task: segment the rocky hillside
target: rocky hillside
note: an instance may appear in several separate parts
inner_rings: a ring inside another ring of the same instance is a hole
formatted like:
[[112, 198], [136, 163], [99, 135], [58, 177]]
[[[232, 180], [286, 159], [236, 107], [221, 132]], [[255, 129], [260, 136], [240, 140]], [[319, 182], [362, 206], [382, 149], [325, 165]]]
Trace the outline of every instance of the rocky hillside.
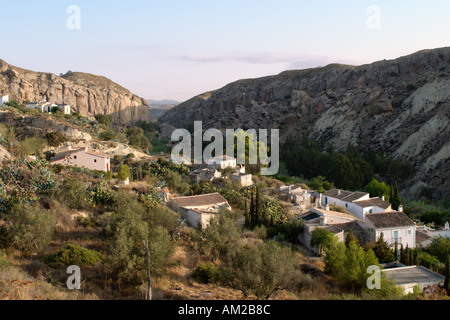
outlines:
[[149, 108], [146, 101], [108, 79], [103, 77], [84, 73], [70, 72], [60, 77], [49, 73], [35, 72], [12, 66], [0, 59], [0, 94], [8, 95], [13, 99], [17, 99], [21, 101], [42, 101], [46, 100], [53, 103], [65, 103], [76, 107], [79, 112], [86, 116], [91, 116], [97, 114], [114, 114], [117, 123], [124, 124], [141, 120], [151, 121]]
[[200, 95], [178, 106], [165, 114], [160, 121], [177, 128], [188, 127], [195, 120], [202, 120], [204, 128], [279, 128], [284, 139], [290, 135], [297, 136], [306, 133], [325, 148], [330, 143], [342, 151], [351, 145], [361, 150], [370, 148], [378, 150], [387, 156], [406, 159], [415, 165], [418, 173], [405, 189], [409, 194], [419, 196], [424, 187], [431, 188], [435, 194], [450, 194], [450, 47], [423, 51], [391, 61], [386, 60], [363, 66], [331, 65], [321, 68], [284, 72], [276, 76], [237, 81], [218, 90]]

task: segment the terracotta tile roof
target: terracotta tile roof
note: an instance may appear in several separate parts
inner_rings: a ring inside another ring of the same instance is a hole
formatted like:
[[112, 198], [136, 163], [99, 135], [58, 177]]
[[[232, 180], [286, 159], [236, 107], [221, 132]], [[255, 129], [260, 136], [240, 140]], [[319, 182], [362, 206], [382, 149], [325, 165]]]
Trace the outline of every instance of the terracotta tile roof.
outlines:
[[351, 192], [343, 190], [336, 189], [332, 189], [332, 190], [327, 191], [324, 195], [328, 197], [336, 198], [337, 199], [348, 202], [353, 202], [358, 200], [368, 195], [368, 193], [362, 192]]
[[354, 234], [365, 232], [364, 231], [364, 230], [356, 221], [352, 221], [347, 223], [330, 225], [325, 228], [330, 232], [335, 233], [339, 233], [343, 231], [345, 232], [343, 233], [348, 233], [351, 229]]
[[403, 212], [390, 212], [386, 213], [367, 214], [366, 218], [370, 220], [374, 225], [378, 229], [390, 228], [415, 226], [415, 223]]
[[354, 203], [363, 208], [372, 207], [378, 207], [386, 210], [387, 209], [392, 206], [391, 205], [390, 203], [385, 201], [380, 198], [373, 198], [368, 200], [355, 201]]
[[218, 193], [214, 193], [210, 194], [196, 196], [182, 197], [172, 199], [178, 206], [183, 207], [191, 207], [210, 206], [220, 204], [227, 203], [227, 200], [224, 198]]
[[341, 218], [353, 220], [358, 220], [356, 217], [349, 213], [345, 213], [333, 211], [328, 211], [323, 209], [315, 208], [312, 210], [316, 210], [324, 215], [331, 217]]
[[416, 244], [419, 244], [423, 242], [432, 238], [432, 236], [428, 235], [426, 232], [422, 231], [416, 231]]

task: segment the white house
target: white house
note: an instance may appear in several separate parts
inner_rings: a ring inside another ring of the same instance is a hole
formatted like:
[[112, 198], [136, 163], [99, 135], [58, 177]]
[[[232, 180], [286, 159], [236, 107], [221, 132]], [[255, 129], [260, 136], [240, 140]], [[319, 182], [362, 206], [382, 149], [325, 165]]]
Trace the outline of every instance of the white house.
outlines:
[[237, 159], [226, 155], [225, 156], [221, 156], [209, 159], [206, 162], [207, 165], [214, 166], [218, 169], [224, 169], [228, 167], [232, 167], [233, 168], [237, 167]]
[[383, 237], [393, 249], [396, 243], [400, 246], [412, 248], [416, 248], [416, 224], [403, 212], [387, 212], [385, 213], [379, 213], [367, 214], [364, 222], [364, 226], [369, 233], [371, 240], [375, 241], [380, 238], [381, 234], [383, 233]]
[[391, 212], [392, 208], [391, 204], [385, 201], [384, 198], [370, 198], [370, 193], [360, 192], [351, 192], [343, 190], [335, 189], [326, 192], [323, 196], [323, 205], [335, 205], [344, 207], [359, 219], [364, 221], [367, 214], [378, 213]]
[[110, 157], [101, 153], [89, 150], [89, 148], [80, 148], [74, 149], [70, 146], [66, 148], [60, 149], [56, 152], [55, 157], [52, 157], [50, 163], [53, 165], [60, 164], [66, 166], [84, 167], [88, 169], [93, 170], [108, 172], [110, 171]]
[[216, 216], [222, 208], [231, 210], [231, 207], [226, 200], [218, 193], [213, 193], [211, 194], [174, 198], [169, 202], [169, 206], [173, 209], [181, 213], [184, 218], [186, 218], [189, 224], [194, 227], [198, 227], [200, 226], [204, 228], [208, 226], [212, 218]]
[[350, 214], [332, 211], [327, 207], [326, 209], [312, 208], [306, 213], [299, 216], [298, 219], [302, 219], [304, 222], [303, 232], [300, 233], [298, 239], [302, 244], [313, 252], [318, 253], [318, 249], [310, 247], [310, 242], [314, 231], [318, 228], [324, 229], [332, 233], [337, 237], [338, 241], [343, 242], [348, 232], [351, 230], [356, 237], [359, 238], [365, 239], [366, 230], [361, 226], [362, 222], [352, 215]]
[[6, 95], [2, 97], [0, 97], [0, 106], [6, 104], [8, 101], [9, 103], [9, 97], [10, 96]]
[[66, 104], [59, 104], [57, 105], [58, 107], [64, 114], [69, 115], [71, 114], [71, 106]]
[[54, 107], [58, 107], [58, 105], [56, 104], [45, 102], [40, 103], [34, 102], [27, 104], [26, 108], [31, 109], [36, 109], [41, 112], [44, 113], [50, 113], [52, 108]]

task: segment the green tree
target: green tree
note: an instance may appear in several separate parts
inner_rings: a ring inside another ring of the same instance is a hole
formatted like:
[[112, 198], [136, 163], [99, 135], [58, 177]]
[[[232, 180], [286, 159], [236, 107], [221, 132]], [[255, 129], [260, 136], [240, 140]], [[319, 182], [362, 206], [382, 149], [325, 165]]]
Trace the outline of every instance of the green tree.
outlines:
[[116, 215], [106, 227], [106, 234], [110, 236], [109, 264], [112, 270], [119, 278], [129, 280], [143, 280], [146, 260], [146, 253], [143, 242], [149, 238], [149, 229], [147, 223], [143, 221], [139, 214], [132, 210], [128, 209]]
[[86, 187], [82, 181], [72, 178], [68, 178], [64, 180], [64, 181], [60, 190], [60, 196], [63, 200], [66, 205], [71, 209], [83, 209], [87, 206], [89, 197], [88, 191], [87, 191]]
[[428, 249], [428, 252], [432, 255], [438, 258], [441, 263], [446, 263], [448, 255], [450, 255], [450, 239], [448, 238], [440, 237], [432, 240], [432, 242]]
[[358, 240], [354, 235], [352, 230], [350, 230], [347, 234], [345, 240], [345, 244], [347, 248], [348, 248], [351, 242], [356, 242], [354, 243], [358, 244]]
[[446, 260], [445, 273], [445, 278], [444, 287], [447, 292], [447, 293], [450, 297], [450, 255], [448, 255]]
[[395, 186], [391, 186], [391, 192], [390, 201], [392, 205], [393, 210], [398, 210], [400, 206], [401, 205], [402, 205], [401, 199], [399, 193], [398, 183], [396, 183]]
[[117, 176], [120, 181], [126, 181], [130, 176], [130, 171], [128, 165], [121, 165], [118, 170], [118, 174]]
[[317, 247], [319, 256], [321, 256], [324, 248], [326, 248], [333, 243], [334, 235], [328, 231], [322, 228], [317, 228], [313, 231], [310, 243], [311, 247]]
[[20, 142], [18, 147], [15, 151], [16, 156], [22, 157], [24, 158], [33, 155], [37, 156], [42, 157], [43, 153], [43, 149], [46, 144], [46, 141], [42, 139], [35, 137], [31, 137], [25, 139]]
[[56, 132], [51, 132], [47, 133], [45, 137], [49, 146], [54, 147], [58, 147], [63, 144], [66, 140], [66, 137], [59, 131], [54, 131]]
[[372, 197], [380, 197], [384, 196], [386, 201], [389, 202], [390, 200], [391, 193], [391, 189], [387, 184], [383, 182], [379, 182], [375, 179], [374, 179], [366, 186], [366, 190], [370, 195]]
[[384, 235], [382, 232], [380, 236], [378, 239], [375, 244], [375, 246], [373, 250], [378, 259], [380, 263], [386, 263], [393, 262], [394, 260], [394, 254], [392, 250], [390, 248], [388, 242], [384, 240]]
[[55, 217], [51, 211], [40, 209], [39, 207], [26, 205], [22, 205], [8, 216], [7, 227], [7, 232], [8, 236], [11, 240], [13, 245], [27, 255], [42, 252], [48, 245], [52, 237], [54, 230]]
[[236, 223], [232, 215], [227, 210], [221, 210], [217, 217], [211, 218], [210, 224], [200, 232], [201, 237], [198, 240], [199, 249], [204, 254], [213, 262], [225, 257], [235, 247], [240, 236], [240, 230], [236, 225]]
[[110, 115], [98, 114], [94, 116], [97, 121], [101, 124], [105, 126], [106, 128], [110, 128], [112, 124], [114, 119], [113, 120], [113, 115]]
[[275, 242], [271, 242], [250, 246], [238, 246], [231, 254], [227, 264], [228, 273], [226, 277], [230, 286], [241, 291], [246, 298], [253, 294], [259, 299], [269, 299], [275, 291], [287, 288], [296, 279], [295, 268], [295, 261], [291, 249], [283, 246]]

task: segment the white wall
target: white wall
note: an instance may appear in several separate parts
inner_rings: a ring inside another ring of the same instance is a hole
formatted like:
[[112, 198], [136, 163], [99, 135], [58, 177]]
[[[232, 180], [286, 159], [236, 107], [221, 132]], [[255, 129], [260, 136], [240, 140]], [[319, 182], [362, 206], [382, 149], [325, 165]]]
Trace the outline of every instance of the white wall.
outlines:
[[67, 166], [84, 167], [91, 170], [96, 170], [105, 172], [110, 170], [110, 159], [101, 157], [86, 153], [84, 150], [75, 153], [70, 155], [69, 159], [63, 159], [50, 162], [53, 164], [61, 164]]
[[7, 94], [6, 96], [0, 97], [0, 105], [2, 105], [8, 102], [9, 102], [9, 97]]
[[384, 229], [380, 229], [376, 230], [376, 239], [377, 239], [381, 236], [381, 232], [385, 233], [384, 234], [384, 238], [389, 244], [390, 245], [395, 245], [395, 243], [394, 232], [398, 231], [398, 236], [399, 240], [398, 244], [401, 245], [402, 243], [405, 249], [407, 245], [410, 248], [414, 248], [416, 247], [416, 243], [415, 239], [416, 235], [415, 227], [409, 227], [407, 228], [398, 228]]

